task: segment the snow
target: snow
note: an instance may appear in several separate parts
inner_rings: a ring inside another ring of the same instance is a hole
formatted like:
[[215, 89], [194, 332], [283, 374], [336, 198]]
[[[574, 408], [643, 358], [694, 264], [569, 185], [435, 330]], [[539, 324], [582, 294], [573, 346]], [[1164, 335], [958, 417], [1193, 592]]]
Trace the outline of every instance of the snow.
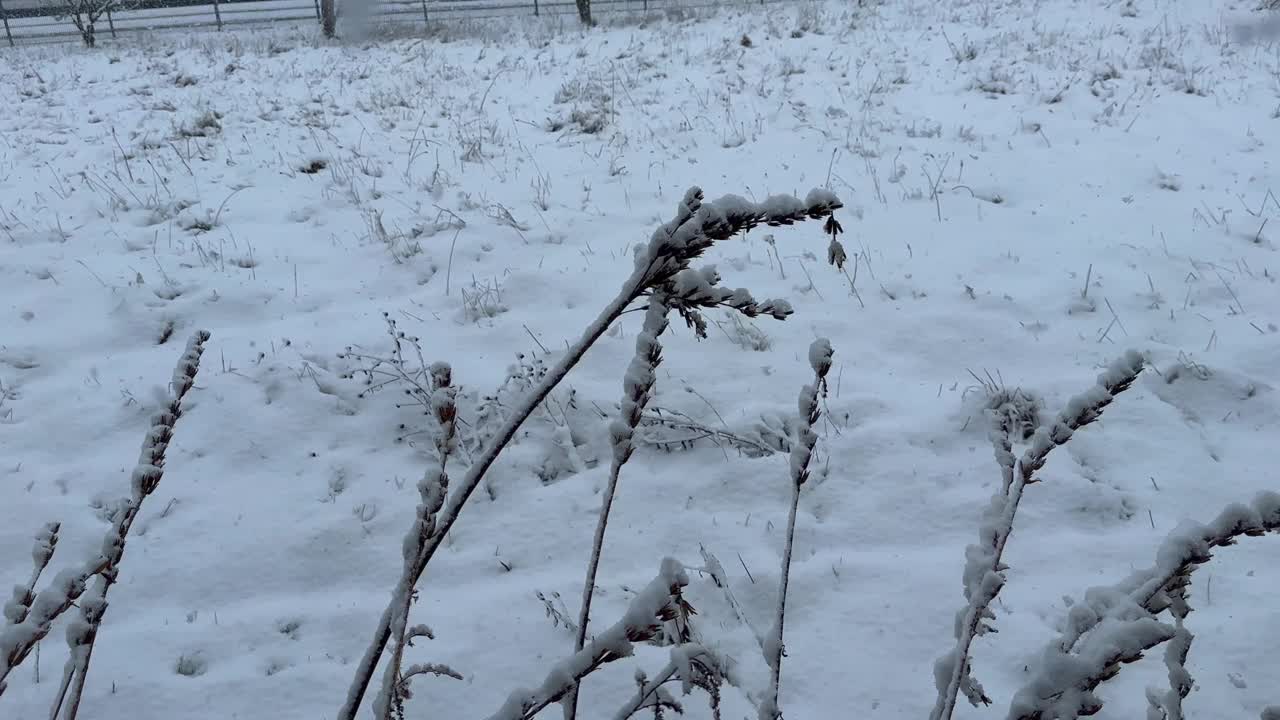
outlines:
[[[1119, 623], [1122, 600], [1156, 592], [1150, 573], [1211, 550], [1190, 584], [1187, 718], [1256, 718], [1277, 702], [1275, 534], [1210, 549], [1204, 533], [1274, 523], [1280, 507], [1273, 452], [1280, 428], [1276, 44], [1248, 3], [1177, 0], [835, 3], [823, 0], [621, 22], [588, 31], [550, 20], [450, 28], [428, 37], [333, 45], [280, 31], [193, 33], [85, 50], [70, 46], [0, 50], [0, 563], [0, 587], [28, 582], [49, 522], [62, 523], [41, 596], [15, 633], [0, 630], [0, 660], [84, 587], [83, 562], [99, 555], [155, 414], [169, 411], [174, 365], [197, 328], [212, 332], [168, 444], [163, 477], [136, 518], [94, 647], [82, 710], [96, 720], [334, 717], [397, 582], [419, 497], [417, 480], [440, 471], [432, 408], [401, 383], [370, 391], [354, 353], [391, 356], [384, 311], [422, 345], [426, 384], [434, 362], [449, 362], [459, 422], [440, 522], [451, 528], [423, 577], [408, 626], [430, 625], [436, 638], [405, 648], [405, 669], [451, 668], [466, 679], [416, 677], [406, 716], [479, 717], [541, 689], [548, 670], [572, 656], [573, 634], [549, 620], [536, 592], [576, 605], [611, 456], [610, 431], [646, 315], [633, 270], [679, 271], [669, 257], [705, 256], [676, 282], [737, 304], [763, 297], [756, 319], [704, 307], [707, 338], [673, 323], [611, 517], [592, 613], [594, 637], [621, 620], [664, 556], [685, 564], [698, 645], [734, 671], [722, 694], [724, 718], [754, 717], [770, 682], [757, 631], [772, 626], [790, 491], [798, 396], [819, 361], [831, 363], [796, 525], [779, 704], [784, 717], [923, 718], [934, 705], [934, 662], [952, 646], [966, 581], [985, 594], [999, 578], [985, 566], [965, 577], [966, 555], [1014, 458], [1064, 439], [1065, 422], [1107, 395], [1102, 387], [1144, 361], [1140, 378], [1051, 456], [1022, 496], [988, 633], [973, 642], [972, 675], [994, 706], [957, 708], [957, 718], [999, 717], [1050, 661], [1061, 676], [1166, 632], [1141, 619], [1070, 661], [1044, 651], [1081, 629]], [[47, 718], [79, 610], [73, 607], [5, 683], [0, 719]], [[580, 719], [612, 718], [636, 693], [635, 672], [686, 680], [689, 656], [635, 642], [634, 655], [595, 671], [583, 686]], [[1145, 717], [1148, 687], [1169, 689], [1162, 649], [1100, 686], [1101, 718]], [[1044, 431], [992, 449], [983, 383], [1035, 393]], [[567, 371], [479, 484], [467, 476], [532, 386]], [[808, 211], [842, 202], [844, 271], [824, 263], [830, 237]], [[651, 417], [681, 417], [716, 431], [695, 442], [652, 443]], [[697, 231], [747, 219], [760, 225], [708, 247]], [[701, 549], [719, 560], [724, 589], [695, 567]], [[680, 699], [688, 718], [710, 717], [701, 689]], [[570, 346], [600, 338], [577, 364], [560, 364]], [[757, 451], [739, 452], [731, 436], [757, 440]]]

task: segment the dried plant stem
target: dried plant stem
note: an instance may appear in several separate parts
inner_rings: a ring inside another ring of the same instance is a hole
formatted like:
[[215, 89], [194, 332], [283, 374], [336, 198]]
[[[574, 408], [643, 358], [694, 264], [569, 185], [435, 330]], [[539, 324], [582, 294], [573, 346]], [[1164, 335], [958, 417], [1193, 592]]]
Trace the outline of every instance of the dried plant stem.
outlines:
[[[1157, 552], [1155, 566], [1135, 573], [1114, 587], [1089, 589], [1084, 600], [1071, 608], [1063, 635], [1044, 650], [1042, 661], [1025, 686], [1015, 694], [1007, 716], [1010, 720], [1039, 720], [1095, 714], [1102, 708], [1102, 701], [1092, 691], [1119, 672], [1121, 665], [1140, 659], [1143, 652], [1168, 641], [1165, 662], [1169, 669], [1170, 689], [1155, 699], [1149, 692], [1148, 700], [1170, 720], [1182, 716], [1181, 701], [1191, 690], [1191, 679], [1184, 666], [1192, 639], [1182, 622], [1191, 611], [1185, 595], [1194, 569], [1212, 560], [1212, 549], [1234, 544], [1240, 538], [1280, 533], [1280, 492], [1263, 492], [1250, 503], [1229, 505], [1208, 525], [1188, 524], [1170, 534]], [[1167, 610], [1174, 617], [1175, 625], [1160, 623], [1156, 617]]]
[[[543, 379], [513, 410], [490, 443], [472, 464], [437, 516], [434, 533], [425, 540], [417, 560], [411, 565], [407, 564], [391, 601], [382, 616], [372, 642], [359, 662], [354, 680], [338, 716], [339, 720], [354, 720], [373, 673], [390, 637], [391, 622], [403, 588], [413, 588], [458, 517], [465, 503], [479, 486], [484, 475], [524, 422], [580, 360], [590, 346], [596, 342], [639, 293], [634, 275], [618, 295], [588, 328], [581, 339], [569, 349]], [[417, 524], [406, 541], [417, 539]]]
[[[693, 187], [686, 193], [673, 220], [654, 231], [648, 246], [638, 250], [634, 269], [613, 301], [608, 304], [543, 379], [512, 412], [482, 453], [477, 457], [439, 513], [433, 535], [425, 541], [417, 563], [406, 567], [369, 645], [356, 668], [347, 696], [337, 716], [338, 720], [354, 720], [391, 633], [391, 626], [400, 587], [413, 588], [494, 461], [527, 419], [632, 302], [652, 290], [665, 287], [717, 241], [761, 225], [788, 225], [808, 219], [830, 218], [833, 212], [843, 206], [838, 197], [825, 190], [812, 190], [804, 202], [793, 197], [773, 197], [759, 204], [731, 195], [704, 206], [701, 188]], [[412, 542], [417, 532], [416, 523], [405, 542]]]
[[[453, 384], [451, 367], [444, 363], [434, 363], [430, 369], [432, 388], [429, 404], [439, 428], [435, 443], [439, 464], [426, 472], [419, 484], [421, 502], [417, 509], [416, 533], [407, 538], [403, 553], [404, 571], [401, 578], [413, 577], [424, 545], [435, 532], [436, 519], [447, 495], [448, 485], [447, 462], [457, 447], [457, 427], [456, 388]], [[413, 600], [413, 587], [404, 582], [396, 588], [395, 611], [390, 627], [391, 656], [386, 664], [382, 687], [374, 702], [375, 716], [381, 720], [392, 720], [395, 715], [403, 716], [403, 701], [408, 695], [409, 675], [401, 673], [405, 648], [416, 636], [432, 637], [430, 630], [424, 626], [408, 632], [408, 620]], [[425, 671], [413, 674], [429, 674]]]
[[[32, 551], [33, 569], [31, 577], [25, 586], [16, 586], [13, 599], [5, 603], [3, 610], [6, 627], [22, 624], [30, 613], [32, 604], [36, 598], [35, 589], [42, 574], [51, 560], [58, 542], [61, 526], [57, 521], [46, 524], [36, 535]], [[0, 693], [4, 689], [0, 685]]]
[[1000, 491], [993, 496], [987, 515], [979, 531], [979, 542], [968, 547], [964, 583], [967, 604], [957, 615], [955, 647], [935, 663], [935, 680], [939, 694], [930, 720], [951, 720], [959, 694], [963, 692], [973, 705], [990, 704], [991, 700], [970, 672], [970, 649], [975, 638], [992, 630], [989, 621], [995, 617], [989, 608], [1005, 583], [1003, 555], [1025, 487], [1035, 482], [1034, 473], [1043, 467], [1051, 450], [1067, 442], [1075, 431], [1097, 420], [1116, 395], [1130, 387], [1143, 369], [1144, 361], [1138, 353], [1129, 351], [1099, 376], [1093, 388], [1071, 399], [1051, 427], [1042, 427], [1036, 432], [1022, 458], [1014, 462], [1007, 436], [992, 435], [1004, 480]]
[[826, 377], [831, 367], [833, 348], [827, 339], [821, 338], [813, 342], [809, 350], [809, 361], [814, 374], [814, 381], [801, 389], [798, 402], [800, 421], [790, 455], [791, 494], [774, 623], [765, 636], [762, 653], [770, 669], [770, 684], [768, 694], [759, 706], [758, 717], [762, 720], [778, 720], [781, 716], [779, 697], [782, 660], [784, 653], [784, 631], [786, 604], [800, 493], [809, 476], [809, 466], [818, 437], [813, 428], [820, 416], [819, 396], [826, 392]]
[[581, 679], [605, 664], [629, 656], [634, 651], [634, 643], [651, 640], [661, 631], [663, 624], [681, 616], [685, 604], [680, 590], [690, 582], [681, 563], [669, 557], [663, 560], [659, 574], [633, 599], [623, 618], [593, 639], [590, 644], [562, 662], [555, 664], [538, 689], [519, 689], [511, 693], [501, 709], [488, 720], [528, 720], [572, 691]]
[[[27, 653], [35, 651], [35, 683], [40, 683], [39, 662], [39, 641], [42, 628], [47, 633], [48, 623], [40, 624], [33, 627], [25, 625], [37, 597], [35, 589], [43, 572], [51, 561], [59, 539], [60, 523], [52, 522], [46, 524], [36, 535], [32, 550], [33, 570], [29, 581], [24, 585], [16, 586], [11, 600], [3, 605], [4, 624], [0, 633], [0, 662], [4, 670], [0, 675], [0, 696], [5, 690], [4, 676], [24, 660]], [[22, 632], [19, 628], [25, 628], [27, 632]]]
[[[643, 327], [636, 339], [635, 353], [624, 377], [624, 393], [619, 416], [611, 423], [610, 430], [613, 455], [608, 483], [602, 497], [601, 508], [594, 535], [584, 586], [574, 651], [582, 651], [586, 644], [591, 606], [610, 513], [616, 494], [621, 470], [634, 452], [633, 438], [651, 396], [652, 387], [656, 381], [656, 370], [662, 359], [662, 349], [659, 338], [667, 327], [669, 310], [664, 293], [656, 292], [650, 296]], [[578, 687], [574, 686], [565, 702], [565, 720], [576, 720], [578, 704]]]
[[211, 335], [205, 331], [198, 331], [191, 338], [173, 373], [168, 406], [152, 418], [152, 423], [143, 443], [138, 463], [133, 472], [131, 497], [122, 501], [103, 544], [102, 557], [91, 564], [100, 568], [94, 587], [79, 599], [80, 617], [68, 628], [67, 639], [71, 654], [64, 669], [64, 678], [50, 717], [55, 717], [64, 704], [63, 720], [76, 720], [94, 647], [103, 615], [108, 607], [107, 596], [118, 575], [128, 535], [145, 499], [153, 493], [163, 477], [167, 451], [177, 419], [182, 415], [181, 402], [194, 383], [204, 346]]
[[[651, 698], [674, 705], [673, 701], [663, 698], [662, 686], [677, 679], [683, 683], [687, 694], [690, 684], [697, 684], [694, 676], [699, 670], [715, 672], [717, 659], [701, 645], [691, 643], [672, 648], [672, 658], [664, 668], [652, 679], [644, 678], [639, 685], [637, 693], [614, 714], [614, 720], [627, 720], [648, 706]], [[712, 711], [714, 720], [720, 720], [718, 697], [713, 695]]]
[[776, 454], [775, 449], [755, 440], [734, 433], [728, 430], [710, 427], [693, 419], [685, 413], [667, 408], [656, 408], [645, 413], [640, 424], [650, 427], [659, 426], [692, 433], [682, 437], [646, 437], [641, 440], [646, 445], [667, 449], [672, 445], [691, 446], [699, 440], [708, 439], [722, 450], [724, 445], [729, 445], [750, 456], [758, 457]]

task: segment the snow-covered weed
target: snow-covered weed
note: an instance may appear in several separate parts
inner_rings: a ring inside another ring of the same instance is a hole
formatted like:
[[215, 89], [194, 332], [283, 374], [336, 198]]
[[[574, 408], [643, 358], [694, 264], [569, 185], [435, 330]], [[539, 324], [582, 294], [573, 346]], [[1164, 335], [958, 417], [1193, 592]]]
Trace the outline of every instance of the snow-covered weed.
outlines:
[[211, 137], [222, 132], [222, 114], [212, 109], [206, 109], [192, 114], [175, 126], [174, 133], [176, 139], [193, 138], [202, 138]]
[[488, 280], [473, 278], [468, 286], [460, 289], [462, 304], [463, 318], [468, 322], [476, 323], [492, 319], [508, 311], [509, 307], [503, 300], [502, 285], [496, 277]]
[[[53, 716], [65, 706], [64, 720], [76, 720], [94, 647], [108, 603], [108, 594], [118, 576], [128, 538], [144, 501], [155, 492], [163, 478], [168, 447], [173, 437], [174, 427], [183, 410], [182, 402], [194, 384], [209, 333], [200, 330], [191, 337], [173, 373], [163, 406], [152, 418], [132, 475], [129, 496], [112, 503], [103, 503], [105, 521], [109, 524], [99, 551], [78, 568], [70, 567], [60, 572], [38, 592], [38, 582], [51, 561], [58, 544], [61, 527], [58, 522], [48, 523], [36, 536], [32, 556], [34, 569], [28, 582], [16, 586], [11, 599], [4, 606], [4, 623], [0, 628], [0, 695], [4, 694], [6, 677], [26, 660], [51, 631], [54, 621], [77, 606], [79, 617], [69, 627], [65, 638], [70, 652], [63, 673], [63, 679], [55, 699]], [[176, 671], [189, 677], [203, 673], [205, 664], [185, 657], [179, 659]]]
[[610, 124], [615, 112], [614, 95], [601, 79], [588, 75], [584, 75], [573, 79], [562, 85], [556, 93], [553, 100], [557, 108], [547, 120], [547, 129], [552, 132], [559, 132], [566, 129], [572, 129], [584, 134], [593, 135], [602, 133]]
[[[825, 231], [830, 237], [829, 258], [841, 267], [846, 255], [836, 236], [843, 230], [831, 215], [844, 204], [831, 192], [815, 188], [804, 200], [778, 195], [758, 204], [732, 194], [707, 204], [700, 188], [694, 187], [685, 194], [674, 219], [655, 230], [648, 245], [636, 248], [634, 272], [583, 335], [515, 406], [493, 438], [471, 461], [467, 472], [446, 502], [424, 483], [421, 516], [406, 535], [406, 561], [394, 597], [357, 669], [348, 697], [339, 715], [342, 720], [354, 720], [387, 643], [404, 633], [403, 611], [417, 583], [472, 493], [485, 482], [485, 475], [504, 448], [596, 341], [638, 300], [647, 308], [644, 328], [636, 342], [636, 353], [624, 378], [623, 404], [609, 431], [613, 460], [587, 573], [575, 655], [569, 666], [555, 670], [555, 682], [546, 683], [538, 696], [517, 690], [497, 718], [528, 718], [551, 703], [568, 696], [567, 713], [573, 717], [579, 680], [629, 646], [656, 614], [675, 621], [681, 616], [664, 612], [679, 581], [674, 561], [664, 562], [664, 572], [632, 613], [587, 645], [585, 641], [595, 574], [620, 470], [635, 450], [634, 437], [649, 399], [661, 353], [658, 339], [673, 311], [702, 337], [706, 337], [705, 311], [728, 307], [749, 317], [767, 315], [782, 320], [792, 313], [789, 304], [781, 300], [757, 301], [748, 291], [723, 289], [713, 268], [694, 270], [689, 266], [715, 243], [761, 225], [789, 225], [809, 219], [826, 219]], [[384, 717], [397, 692], [398, 650], [374, 703]], [[682, 644], [680, 660], [657, 687], [683, 668], [685, 683], [696, 680], [688, 668], [692, 654]], [[393, 383], [406, 373], [396, 366], [385, 372]], [[649, 694], [642, 694], [636, 709], [643, 706]]]

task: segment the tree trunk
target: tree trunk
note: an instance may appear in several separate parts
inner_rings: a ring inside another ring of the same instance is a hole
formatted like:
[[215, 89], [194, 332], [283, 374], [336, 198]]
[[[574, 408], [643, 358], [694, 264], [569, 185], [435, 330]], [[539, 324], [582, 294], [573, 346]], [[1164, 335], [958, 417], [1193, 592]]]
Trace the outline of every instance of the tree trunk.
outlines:
[[86, 23], [82, 29], [82, 36], [84, 43], [87, 48], [94, 48], [96, 44], [95, 27], [92, 19]]
[[321, 17], [323, 33], [326, 38], [334, 38], [336, 35], [336, 0], [321, 0]]
[[582, 23], [587, 26], [591, 26], [594, 25], [591, 10], [591, 4], [590, 0], [576, 0], [577, 7], [579, 16]]

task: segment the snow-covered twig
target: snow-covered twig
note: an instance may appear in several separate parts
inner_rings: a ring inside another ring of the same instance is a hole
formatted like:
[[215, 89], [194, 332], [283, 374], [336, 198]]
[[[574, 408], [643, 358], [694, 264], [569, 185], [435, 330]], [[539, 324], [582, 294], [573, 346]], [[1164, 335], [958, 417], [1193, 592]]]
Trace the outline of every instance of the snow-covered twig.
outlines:
[[1130, 387], [1145, 366], [1140, 353], [1129, 351], [1098, 376], [1095, 386], [1072, 398], [1050, 426], [1037, 429], [1022, 457], [1015, 461], [1005, 440], [997, 433], [992, 436], [1004, 480], [992, 500], [979, 531], [979, 541], [967, 548], [963, 582], [967, 605], [957, 614], [955, 631], [957, 642], [951, 650], [936, 661], [934, 670], [938, 696], [930, 720], [951, 720], [959, 693], [963, 692], [973, 705], [990, 704], [991, 700], [970, 672], [970, 649], [974, 639], [992, 630], [989, 621], [995, 619], [990, 606], [1002, 588], [1005, 580], [1002, 558], [1025, 487], [1036, 482], [1033, 474], [1042, 468], [1053, 449], [1069, 441], [1074, 432], [1097, 420], [1116, 395]]
[[803, 386], [798, 401], [799, 426], [790, 456], [791, 497], [774, 623], [765, 635], [763, 647], [764, 657], [771, 671], [769, 692], [758, 708], [759, 720], [776, 720], [782, 716], [778, 701], [782, 660], [784, 653], [784, 628], [786, 604], [800, 492], [809, 476], [809, 466], [818, 437], [813, 428], [821, 415], [819, 399], [826, 391], [826, 378], [831, 366], [833, 350], [827, 338], [820, 338], [811, 344], [808, 357], [814, 376], [814, 383]]
[[[14, 586], [12, 597], [3, 607], [4, 624], [0, 628], [0, 696], [6, 688], [5, 678], [12, 669], [17, 667], [47, 632], [54, 619], [69, 608], [74, 598], [67, 599], [74, 592], [76, 598], [83, 589], [83, 580], [66, 585], [73, 576], [61, 573], [52, 584], [54, 589], [61, 589], [66, 592], [36, 594], [36, 588], [56, 549], [61, 523], [52, 522], [46, 524], [36, 535], [32, 550], [33, 570], [28, 583]], [[30, 624], [26, 623], [38, 598], [43, 602], [37, 610], [37, 622]]]
[[[1181, 717], [1181, 701], [1191, 687], [1184, 663], [1192, 637], [1181, 624], [1191, 609], [1186, 602], [1186, 591], [1195, 568], [1212, 559], [1211, 549], [1234, 544], [1241, 536], [1253, 537], [1280, 532], [1280, 493], [1260, 493], [1250, 504], [1232, 504], [1208, 525], [1189, 523], [1172, 532], [1159, 549], [1154, 567], [1135, 573], [1114, 587], [1089, 589], [1084, 602], [1071, 608], [1063, 635], [1043, 652], [1042, 662], [1029, 682], [1015, 694], [1007, 717], [1011, 720], [1044, 720], [1096, 714], [1103, 704], [1093, 690], [1119, 672], [1121, 664], [1137, 660], [1144, 652], [1165, 642], [1172, 642], [1166, 657], [1172, 689], [1158, 700], [1160, 710], [1170, 719]], [[1167, 609], [1175, 619], [1176, 627], [1159, 622], [1156, 617]]]
[[529, 720], [550, 705], [564, 698], [575, 688], [580, 680], [603, 665], [631, 655], [634, 650], [634, 643], [652, 640], [661, 632], [664, 623], [674, 620], [688, 611], [680, 590], [690, 582], [682, 564], [668, 556], [662, 562], [658, 575], [636, 595], [622, 619], [599, 634], [585, 647], [551, 668], [542, 684], [536, 689], [519, 689], [512, 692], [501, 709], [488, 720]]
[[103, 543], [100, 555], [89, 562], [83, 572], [83, 583], [88, 583], [96, 574], [96, 583], [79, 598], [80, 617], [71, 623], [66, 634], [70, 655], [64, 669], [64, 679], [57, 696], [50, 717], [55, 717], [64, 706], [63, 720], [74, 720], [77, 716], [94, 646], [103, 615], [108, 607], [107, 596], [112, 585], [116, 582], [129, 533], [144, 500], [154, 492], [163, 477], [168, 446], [172, 439], [175, 425], [182, 413], [181, 402], [194, 383], [209, 332], [200, 330], [191, 337], [173, 373], [167, 406], [152, 418], [149, 430], [143, 441], [139, 459], [131, 478], [131, 496], [121, 500]]
[[460, 675], [443, 665], [417, 665], [402, 674], [401, 670], [405, 648], [416, 637], [434, 637], [426, 625], [408, 629], [408, 619], [413, 600], [413, 587], [405, 579], [415, 577], [424, 546], [434, 534], [437, 517], [447, 495], [448, 485], [447, 462], [457, 448], [457, 425], [456, 388], [453, 384], [451, 367], [442, 361], [430, 365], [431, 386], [430, 401], [431, 409], [440, 430], [434, 441], [440, 464], [425, 473], [419, 484], [420, 499], [415, 520], [415, 530], [406, 539], [403, 549], [404, 570], [401, 584], [396, 587], [396, 611], [391, 624], [391, 655], [385, 667], [382, 687], [374, 701], [375, 716], [381, 720], [403, 717], [403, 701], [410, 697], [409, 682], [414, 675], [427, 674], [445, 675], [461, 679]]
[[669, 682], [677, 681], [681, 682], [683, 694], [687, 695], [694, 686], [700, 687], [710, 694], [713, 720], [720, 720], [719, 703], [719, 688], [720, 678], [717, 660], [705, 647], [695, 643], [688, 643], [671, 649], [671, 660], [651, 681], [641, 672], [637, 673], [637, 693], [615, 713], [614, 720], [627, 720], [645, 709], [672, 709], [679, 713], [683, 712], [682, 707], [662, 687]]
[[[609, 425], [613, 453], [609, 479], [601, 501], [601, 509], [594, 535], [584, 586], [575, 642], [575, 653], [585, 647], [590, 619], [590, 612], [604, 539], [622, 468], [634, 452], [633, 436], [648, 402], [656, 379], [656, 370], [662, 359], [662, 347], [658, 339], [667, 328], [669, 308], [664, 293], [654, 293], [650, 298], [643, 326], [636, 339], [635, 353], [624, 377], [624, 391], [619, 416]], [[577, 713], [578, 688], [574, 687], [565, 703], [565, 720], [575, 720]]]
[[49, 522], [36, 535], [32, 550], [33, 570], [30, 580], [24, 585], [20, 584], [14, 587], [12, 599], [4, 604], [3, 612], [6, 626], [17, 625], [25, 621], [35, 599], [35, 589], [43, 572], [47, 567], [56, 549], [61, 525], [56, 522]]
[[[354, 720], [390, 636], [400, 586], [413, 587], [497, 457], [527, 419], [595, 343], [635, 300], [656, 290], [662, 290], [695, 259], [705, 253], [713, 243], [761, 225], [782, 226], [805, 220], [828, 218], [843, 205], [835, 194], [818, 188], [810, 192], [805, 201], [779, 195], [757, 204], [733, 195], [704, 205], [702, 189], [694, 187], [687, 192], [678, 208], [676, 217], [655, 231], [647, 245], [637, 248], [633, 271], [616, 296], [534, 388], [511, 411], [484, 451], [476, 458], [439, 513], [434, 532], [423, 547], [419, 562], [402, 577], [356, 670], [346, 698], [337, 716], [338, 720]], [[405, 542], [411, 542], [417, 531], [416, 522]]]
[[[420, 338], [409, 335], [399, 329], [397, 321], [385, 310], [382, 314], [387, 332], [392, 344], [392, 353], [387, 356], [370, 354], [349, 346], [346, 351], [338, 354], [339, 359], [349, 359], [364, 364], [342, 375], [347, 379], [355, 379], [359, 375], [363, 375], [363, 388], [358, 397], [364, 397], [391, 385], [400, 384], [406, 385], [405, 393], [431, 413], [430, 369], [423, 356]], [[405, 345], [412, 349], [416, 355], [416, 365], [405, 357]]]

